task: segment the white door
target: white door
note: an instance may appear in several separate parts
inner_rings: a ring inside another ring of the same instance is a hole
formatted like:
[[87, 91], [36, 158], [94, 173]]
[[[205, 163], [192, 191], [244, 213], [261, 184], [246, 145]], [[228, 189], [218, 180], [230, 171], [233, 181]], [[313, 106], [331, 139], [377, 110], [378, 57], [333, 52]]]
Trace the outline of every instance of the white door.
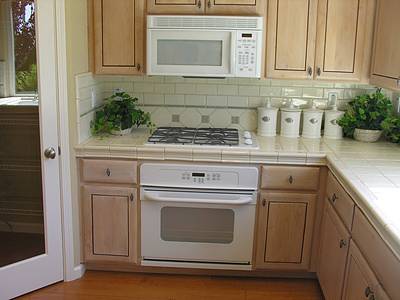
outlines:
[[[0, 268], [0, 300], [9, 299], [29, 292], [59, 281], [63, 280], [63, 265], [60, 188], [58, 149], [57, 73], [56, 30], [55, 14], [56, 10], [56, 0], [14, 0], [8, 2], [8, 8], [13, 8], [22, 12], [22, 19], [27, 23], [34, 12], [35, 26], [36, 51], [38, 80], [37, 81], [38, 103], [29, 105], [29, 101], [15, 103], [13, 107], [0, 106], [0, 111], [18, 114], [22, 106], [30, 115], [31, 120], [30, 124], [34, 124], [34, 105], [38, 116], [37, 135], [31, 127], [28, 131], [30, 135], [25, 132], [29, 126], [16, 130], [23, 121], [19, 120], [13, 128], [19, 134], [14, 134], [7, 137], [0, 144], [19, 143], [19, 147], [10, 152], [8, 159], [10, 165], [18, 166], [7, 173], [1, 173], [2, 181], [7, 181], [8, 186], [3, 187], [0, 200], [0, 235], [6, 236], [0, 240], [0, 247], [9, 247], [8, 251], [2, 254]], [[11, 84], [11, 90], [15, 97], [19, 94], [28, 94], [30, 81], [20, 78], [25, 76], [22, 64], [17, 61], [21, 59], [21, 53], [15, 54], [18, 49], [20, 36], [16, 36], [15, 25], [11, 27], [11, 39], [13, 46], [7, 48], [14, 52], [14, 61], [8, 72]], [[54, 159], [45, 156], [44, 151], [50, 147], [56, 150]], [[9, 15], [10, 11], [3, 12], [7, 5], [3, 5], [2, 17]], [[10, 20], [11, 26], [15, 21], [15, 17]], [[19, 76], [19, 82], [11, 82]], [[19, 137], [24, 137], [24, 141], [17, 141]], [[30, 53], [27, 46], [26, 57]], [[25, 153], [30, 157], [26, 158], [22, 157]], [[37, 175], [29, 177], [32, 173]], [[38, 139], [35, 143], [34, 136]], [[18, 7], [14, 6], [23, 3]], [[25, 71], [29, 73], [31, 69]]]

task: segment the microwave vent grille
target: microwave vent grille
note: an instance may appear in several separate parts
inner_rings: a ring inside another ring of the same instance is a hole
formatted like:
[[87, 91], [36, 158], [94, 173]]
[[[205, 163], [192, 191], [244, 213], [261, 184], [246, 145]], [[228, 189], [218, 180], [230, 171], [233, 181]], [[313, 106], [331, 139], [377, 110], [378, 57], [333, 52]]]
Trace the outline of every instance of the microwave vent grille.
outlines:
[[148, 23], [150, 27], [157, 28], [196, 28], [219, 29], [233, 29], [262, 30], [262, 17], [200, 17], [168, 16], [152, 16]]

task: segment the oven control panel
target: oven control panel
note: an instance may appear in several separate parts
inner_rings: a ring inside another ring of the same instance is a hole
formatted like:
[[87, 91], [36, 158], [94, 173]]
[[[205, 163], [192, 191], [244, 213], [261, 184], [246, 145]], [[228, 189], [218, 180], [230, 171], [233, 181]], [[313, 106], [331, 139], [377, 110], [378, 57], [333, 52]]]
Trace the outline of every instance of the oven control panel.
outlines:
[[195, 184], [203, 184], [209, 182], [216, 182], [221, 181], [222, 173], [218, 172], [183, 172], [182, 175], [181, 179], [185, 181], [193, 182]]
[[254, 167], [234, 166], [183, 164], [144, 163], [141, 167], [140, 172], [140, 181], [142, 186], [184, 187], [187, 188], [210, 188], [227, 189], [231, 188], [238, 189], [257, 189], [258, 183], [258, 168]]

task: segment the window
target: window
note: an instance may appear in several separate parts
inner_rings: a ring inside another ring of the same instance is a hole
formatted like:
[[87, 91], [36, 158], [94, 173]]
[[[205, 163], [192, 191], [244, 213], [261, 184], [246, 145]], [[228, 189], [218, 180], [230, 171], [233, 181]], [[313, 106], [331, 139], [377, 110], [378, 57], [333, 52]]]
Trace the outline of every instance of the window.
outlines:
[[11, 94], [18, 95], [32, 95], [37, 93], [37, 75], [36, 52], [35, 18], [35, 5], [34, 0], [18, 0], [10, 2], [10, 8], [11, 24], [10, 29], [11, 33], [9, 37], [10, 43], [10, 60], [11, 76], [10, 80], [11, 86], [10, 88]]

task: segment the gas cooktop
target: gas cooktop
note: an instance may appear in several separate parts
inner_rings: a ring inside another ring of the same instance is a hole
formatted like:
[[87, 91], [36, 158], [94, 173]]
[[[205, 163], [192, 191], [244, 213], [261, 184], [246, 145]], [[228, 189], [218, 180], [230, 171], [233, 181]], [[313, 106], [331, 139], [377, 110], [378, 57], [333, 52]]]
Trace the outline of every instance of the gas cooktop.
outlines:
[[153, 144], [154, 145], [158, 144], [171, 145], [214, 146], [235, 147], [257, 147], [253, 141], [253, 137], [250, 132], [246, 131], [241, 135], [238, 129], [230, 128], [201, 128], [179, 127], [158, 127], [149, 138], [147, 144], [149, 145]]

